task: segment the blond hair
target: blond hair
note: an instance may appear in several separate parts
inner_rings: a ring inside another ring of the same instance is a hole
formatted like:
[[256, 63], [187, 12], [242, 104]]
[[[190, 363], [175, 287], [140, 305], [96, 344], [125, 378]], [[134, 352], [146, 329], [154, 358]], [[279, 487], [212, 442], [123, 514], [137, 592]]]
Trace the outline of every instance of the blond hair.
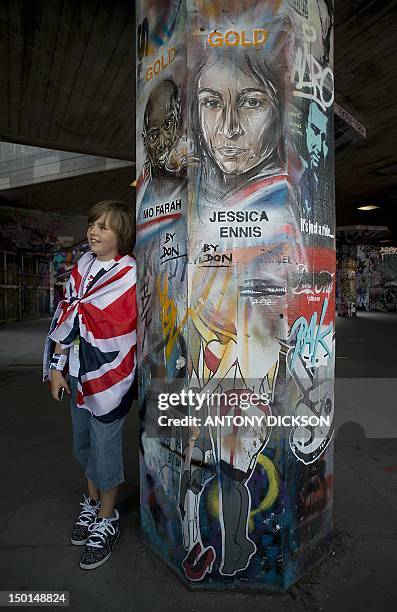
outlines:
[[104, 214], [110, 227], [117, 235], [119, 252], [123, 255], [131, 253], [134, 244], [135, 236], [135, 216], [131, 208], [130, 208], [120, 201], [106, 200], [97, 203], [91, 207], [88, 213], [88, 224], [93, 223]]

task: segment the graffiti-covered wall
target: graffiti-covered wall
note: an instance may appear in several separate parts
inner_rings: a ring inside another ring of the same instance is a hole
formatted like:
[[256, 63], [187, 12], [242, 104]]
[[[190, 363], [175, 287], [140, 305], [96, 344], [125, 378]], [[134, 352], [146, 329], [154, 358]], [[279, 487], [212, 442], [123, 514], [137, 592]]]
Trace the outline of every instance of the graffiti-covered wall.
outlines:
[[85, 233], [84, 229], [87, 218], [82, 215], [70, 215], [4, 206], [0, 206], [0, 238], [6, 239], [10, 244], [10, 248], [27, 250], [31, 252], [49, 252], [77, 242], [83, 239]]
[[139, 333], [140, 450], [142, 526], [146, 542], [191, 585], [257, 587], [283, 591], [330, 549], [333, 469], [332, 464], [335, 276], [333, 150], [333, 13], [331, 1], [281, 0], [242, 1], [140, 0], [137, 4], [137, 230]]
[[355, 316], [357, 310], [392, 312], [397, 310], [397, 249], [393, 247], [385, 247], [366, 245], [348, 245], [340, 244], [337, 250], [337, 293], [336, 297], [338, 316]]
[[370, 280], [369, 299], [369, 310], [377, 310], [385, 312], [392, 312], [397, 310], [397, 249], [394, 247], [382, 247], [375, 249], [371, 249], [369, 253]]
[[[371, 247], [363, 245], [357, 245], [357, 271], [356, 275], [357, 299], [357, 309], [369, 310], [369, 297], [371, 282], [371, 268], [370, 261]], [[337, 267], [341, 262], [341, 258], [342, 252], [337, 258]]]
[[357, 245], [338, 245], [337, 270], [336, 303], [338, 315], [345, 317], [355, 317], [356, 313], [358, 300], [362, 301], [366, 299], [364, 282], [359, 282], [359, 271], [362, 267], [357, 257]]

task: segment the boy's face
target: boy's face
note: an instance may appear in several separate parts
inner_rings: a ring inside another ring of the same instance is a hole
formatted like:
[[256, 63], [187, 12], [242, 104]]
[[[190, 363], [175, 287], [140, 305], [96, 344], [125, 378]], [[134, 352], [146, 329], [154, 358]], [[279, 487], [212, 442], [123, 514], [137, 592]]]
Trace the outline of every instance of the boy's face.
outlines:
[[106, 214], [102, 214], [98, 219], [88, 225], [87, 233], [87, 237], [91, 251], [97, 255], [97, 259], [101, 261], [106, 261], [114, 258], [119, 254], [117, 234], [110, 228], [109, 219]]

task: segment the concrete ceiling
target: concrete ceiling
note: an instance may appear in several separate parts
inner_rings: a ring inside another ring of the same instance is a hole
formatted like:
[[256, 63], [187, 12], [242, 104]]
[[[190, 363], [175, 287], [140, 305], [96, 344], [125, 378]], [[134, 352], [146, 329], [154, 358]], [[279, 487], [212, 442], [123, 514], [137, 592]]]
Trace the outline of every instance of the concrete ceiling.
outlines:
[[2, 60], [0, 66], [1, 103], [0, 108], [0, 139], [14, 141], [33, 145], [130, 160], [134, 160], [134, 64], [134, 0], [3, 0], [0, 4], [0, 52]]
[[[357, 224], [376, 225], [389, 225], [397, 239], [397, 106], [397, 57], [395, 51], [396, 42], [397, 4], [396, 0], [335, 0], [335, 78], [337, 97], [347, 110], [351, 109], [354, 115], [367, 129], [367, 139], [357, 141], [341, 153], [336, 150], [337, 225]], [[381, 209], [365, 213], [355, 210], [362, 203], [381, 204]]]
[[[0, 5], [0, 85], [2, 93], [0, 105], [0, 139], [34, 145], [133, 160], [135, 149], [134, 75], [135, 71], [134, 45], [134, 0], [3, 0]], [[360, 139], [339, 150], [337, 138], [336, 173], [337, 223], [344, 226], [350, 224], [389, 225], [397, 238], [397, 129], [396, 112], [397, 78], [397, 56], [395, 52], [395, 25], [397, 21], [397, 2], [393, 0], [337, 0], [335, 16], [335, 71], [337, 100], [367, 128], [367, 140]], [[94, 200], [102, 199], [103, 184], [98, 176], [85, 177], [80, 186], [83, 195], [76, 196], [76, 179], [70, 191], [74, 198], [62, 195], [62, 183], [6, 195], [18, 205], [42, 206], [46, 209], [63, 206], [67, 199], [73, 206], [87, 209], [85, 195]], [[122, 199], [131, 177], [120, 171], [106, 182], [114, 198]], [[373, 213], [362, 213], [356, 210], [358, 204], [369, 201], [383, 205]]]

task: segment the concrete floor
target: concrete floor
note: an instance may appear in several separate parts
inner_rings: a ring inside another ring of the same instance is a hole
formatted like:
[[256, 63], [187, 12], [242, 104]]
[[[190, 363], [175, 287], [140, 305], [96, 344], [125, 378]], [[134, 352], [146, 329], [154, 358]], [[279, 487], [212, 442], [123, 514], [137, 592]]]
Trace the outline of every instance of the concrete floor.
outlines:
[[119, 506], [123, 532], [110, 561], [96, 571], [84, 572], [78, 568], [79, 549], [69, 544], [70, 529], [78, 509], [83, 482], [78, 466], [71, 456], [70, 445], [71, 430], [67, 403], [55, 405], [41, 381], [41, 347], [49, 321], [14, 324], [0, 328], [0, 372], [1, 404], [0, 453], [0, 590], [69, 590], [72, 610], [90, 610], [155, 612], [221, 610], [250, 612], [307, 610], [342, 611], [389, 611], [397, 609], [394, 599], [394, 572], [397, 565], [397, 440], [396, 375], [397, 315], [366, 313], [353, 320], [337, 319], [337, 392], [338, 430], [335, 458], [334, 554], [283, 596], [252, 594], [190, 592], [185, 588], [163, 564], [141, 544], [139, 532], [139, 498], [137, 476], [137, 426], [136, 409], [129, 417], [125, 438], [126, 480], [121, 490]]

